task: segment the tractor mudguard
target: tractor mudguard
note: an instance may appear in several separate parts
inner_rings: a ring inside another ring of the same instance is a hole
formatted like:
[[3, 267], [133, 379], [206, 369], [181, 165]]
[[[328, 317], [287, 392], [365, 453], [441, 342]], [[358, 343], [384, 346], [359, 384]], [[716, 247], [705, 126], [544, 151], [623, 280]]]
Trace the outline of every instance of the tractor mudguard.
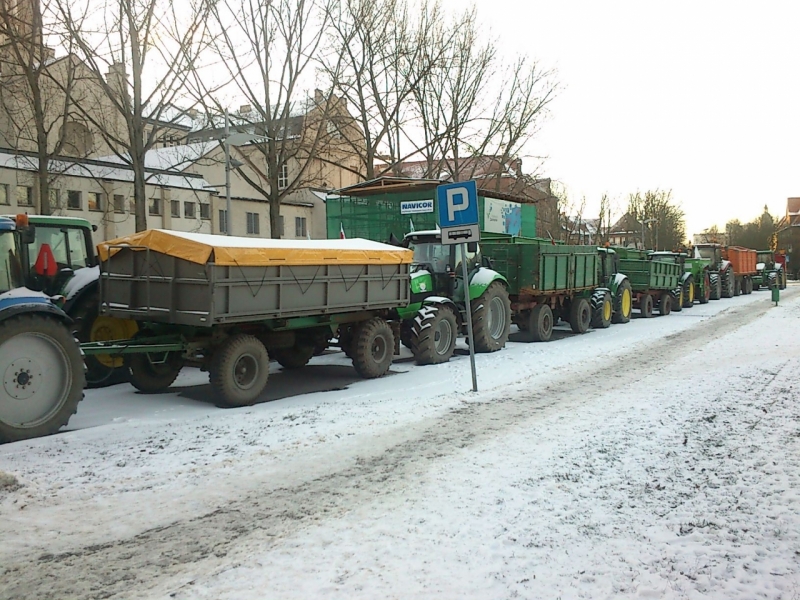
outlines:
[[[20, 296], [22, 295], [8, 297], [4, 296], [0, 297], [0, 322], [20, 314], [43, 313], [51, 315], [66, 325], [70, 325], [73, 321], [64, 311], [52, 303], [48, 296], [22, 288], [30, 295]], [[13, 290], [11, 293], [19, 290]]]
[[98, 265], [77, 270], [72, 278], [66, 284], [62, 292], [66, 299], [64, 308], [67, 313], [71, 312], [72, 307], [79, 303], [83, 297], [96, 290], [99, 284], [100, 270]]
[[480, 297], [493, 282], [497, 281], [501, 281], [505, 287], [508, 287], [508, 280], [501, 274], [493, 270], [484, 267], [480, 267], [470, 280], [469, 291], [470, 300], [474, 300]]

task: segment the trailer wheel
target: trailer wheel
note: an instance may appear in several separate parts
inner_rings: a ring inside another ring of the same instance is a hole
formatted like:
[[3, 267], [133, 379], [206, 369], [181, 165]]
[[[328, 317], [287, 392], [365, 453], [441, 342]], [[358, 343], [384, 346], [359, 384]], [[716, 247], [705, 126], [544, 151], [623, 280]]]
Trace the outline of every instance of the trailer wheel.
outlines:
[[474, 342], [474, 348], [476, 352], [493, 352], [504, 348], [509, 336], [511, 320], [511, 309], [508, 291], [502, 283], [495, 281], [488, 287], [480, 297], [471, 302]]
[[609, 328], [613, 314], [613, 306], [610, 292], [605, 289], [597, 289], [593, 294], [591, 300], [591, 307], [592, 313], [591, 326], [595, 328]]
[[307, 346], [297, 345], [289, 348], [282, 348], [273, 350], [272, 357], [285, 369], [296, 369], [304, 367], [316, 353], [315, 346]]
[[690, 275], [684, 282], [682, 287], [683, 293], [683, 297], [682, 308], [689, 308], [693, 306], [695, 301], [696, 293], [696, 287], [694, 281], [694, 277]]
[[641, 316], [645, 318], [649, 318], [653, 317], [653, 299], [651, 295], [646, 294], [641, 297], [639, 304], [640, 304], [640, 312]]
[[615, 299], [614, 314], [612, 318], [612, 323], [627, 323], [630, 321], [632, 312], [632, 291], [629, 281], [626, 280], [621, 283], [617, 289], [617, 293]]
[[238, 334], [229, 338], [214, 352], [210, 368], [210, 382], [220, 406], [233, 408], [253, 405], [265, 388], [269, 375], [269, 355], [263, 343], [254, 336], [246, 334]]
[[715, 272], [710, 274], [710, 279], [709, 277], [710, 285], [710, 300], [717, 300], [721, 299], [722, 295], [722, 281], [719, 273]]
[[128, 354], [127, 362], [130, 370], [130, 383], [138, 390], [145, 393], [156, 393], [168, 389], [176, 379], [182, 367], [179, 354], [172, 353], [152, 355], [145, 353]]
[[541, 342], [546, 342], [551, 339], [554, 323], [552, 311], [549, 305], [543, 304], [538, 304], [530, 312], [528, 328], [534, 341]]
[[666, 316], [670, 314], [672, 307], [672, 296], [670, 292], [664, 292], [659, 296], [658, 310], [660, 316]]
[[721, 275], [722, 297], [725, 298], [731, 298], [735, 295], [736, 287], [736, 282], [732, 270], [729, 266]]
[[711, 288], [710, 277], [708, 271], [703, 271], [703, 287], [702, 292], [698, 296], [698, 300], [700, 304], [704, 304], [708, 303], [711, 297]]
[[69, 422], [83, 396], [84, 378], [84, 365], [80, 350], [68, 328], [53, 318], [37, 313], [10, 318], [0, 325], [0, 436], [0, 443], [10, 442], [53, 434]]
[[446, 305], [429, 305], [422, 307], [413, 320], [412, 331], [412, 349], [416, 362], [421, 365], [436, 364], [447, 362], [452, 357], [455, 347], [458, 331], [458, 324], [456, 316], [451, 308]]
[[352, 358], [354, 367], [360, 376], [367, 379], [381, 377], [388, 371], [392, 362], [394, 350], [394, 336], [390, 325], [383, 318], [375, 317], [363, 323], [358, 327], [352, 343], [353, 354]]
[[587, 299], [584, 298], [572, 299], [570, 310], [570, 316], [569, 321], [571, 329], [574, 333], [583, 334], [588, 330], [591, 322], [591, 308]]

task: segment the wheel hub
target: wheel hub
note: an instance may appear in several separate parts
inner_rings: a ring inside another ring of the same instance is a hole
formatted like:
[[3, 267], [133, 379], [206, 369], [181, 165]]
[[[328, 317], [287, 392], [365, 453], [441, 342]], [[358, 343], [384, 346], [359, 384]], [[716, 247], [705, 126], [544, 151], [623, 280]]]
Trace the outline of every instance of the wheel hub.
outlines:
[[42, 379], [42, 370], [38, 363], [29, 358], [21, 358], [14, 361], [6, 368], [3, 379], [3, 385], [6, 392], [13, 398], [19, 400], [27, 399], [35, 394]]
[[258, 376], [259, 368], [255, 357], [249, 354], [245, 354], [236, 361], [234, 368], [234, 379], [237, 386], [241, 389], [248, 389], [252, 387]]

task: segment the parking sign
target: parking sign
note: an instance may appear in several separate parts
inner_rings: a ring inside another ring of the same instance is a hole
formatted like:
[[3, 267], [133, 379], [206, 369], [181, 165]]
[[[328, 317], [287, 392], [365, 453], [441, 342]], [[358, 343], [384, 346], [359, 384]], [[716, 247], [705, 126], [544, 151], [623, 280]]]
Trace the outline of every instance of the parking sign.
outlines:
[[479, 226], [478, 209], [477, 186], [475, 181], [461, 182], [437, 186], [437, 200], [439, 216], [439, 225], [442, 232], [442, 243], [447, 244], [463, 243], [479, 241]]

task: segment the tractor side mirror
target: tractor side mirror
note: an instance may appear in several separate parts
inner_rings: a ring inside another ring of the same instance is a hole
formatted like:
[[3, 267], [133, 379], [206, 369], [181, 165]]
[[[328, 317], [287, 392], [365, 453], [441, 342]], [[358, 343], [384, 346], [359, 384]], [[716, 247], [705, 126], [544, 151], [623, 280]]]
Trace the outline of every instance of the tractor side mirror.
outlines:
[[478, 243], [476, 242], [471, 242], [467, 243], [467, 252], [472, 253], [476, 253], [478, 250]]
[[97, 232], [98, 228], [99, 227], [95, 224], [92, 224], [91, 226], [92, 232]]

